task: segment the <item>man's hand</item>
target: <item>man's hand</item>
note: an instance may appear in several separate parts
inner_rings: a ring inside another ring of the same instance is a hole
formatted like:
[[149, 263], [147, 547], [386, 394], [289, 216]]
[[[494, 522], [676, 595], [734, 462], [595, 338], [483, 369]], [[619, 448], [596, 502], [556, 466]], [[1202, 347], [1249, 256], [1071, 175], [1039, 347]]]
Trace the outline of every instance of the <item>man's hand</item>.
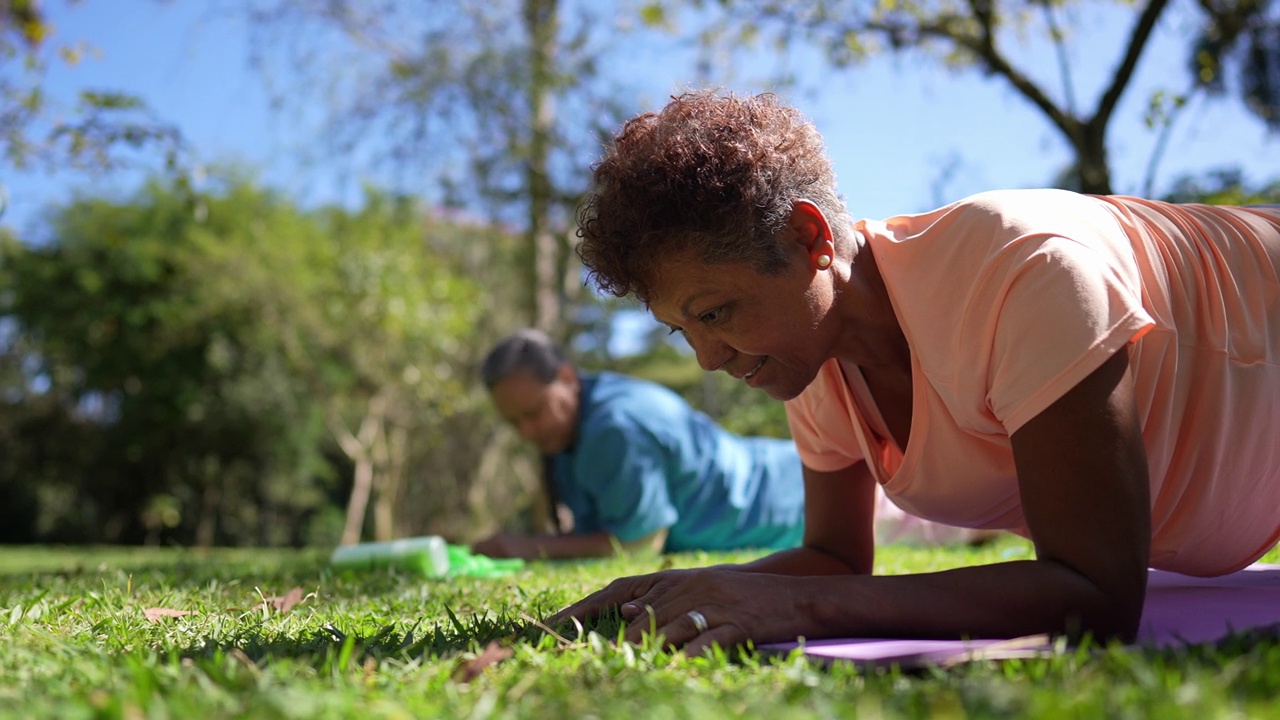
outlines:
[[475, 553], [495, 558], [507, 558], [538, 559], [538, 545], [531, 537], [503, 532], [499, 532], [474, 544], [472, 549]]
[[601, 532], [553, 536], [549, 535], [530, 535], [499, 532], [473, 545], [473, 552], [496, 558], [520, 558], [528, 560], [548, 560], [580, 558], [607, 557], [613, 555], [617, 540], [607, 533]]

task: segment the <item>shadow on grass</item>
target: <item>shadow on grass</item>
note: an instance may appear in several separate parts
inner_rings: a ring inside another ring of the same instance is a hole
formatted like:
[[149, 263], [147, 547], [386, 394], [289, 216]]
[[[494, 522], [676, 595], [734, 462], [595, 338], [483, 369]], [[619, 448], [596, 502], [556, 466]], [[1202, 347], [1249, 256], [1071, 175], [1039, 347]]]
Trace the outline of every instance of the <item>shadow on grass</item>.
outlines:
[[[336, 668], [366, 665], [370, 661], [435, 661], [470, 658], [485, 654], [494, 647], [510, 648], [528, 646], [540, 651], [551, 652], [573, 647], [585, 647], [585, 642], [577, 638], [577, 626], [563, 626], [554, 629], [528, 619], [508, 616], [474, 615], [463, 618], [446, 608], [448, 623], [435, 622], [430, 629], [421, 630], [428, 620], [390, 623], [369, 634], [350, 632], [331, 621], [296, 633], [274, 632], [261, 628], [241, 628], [215, 638], [205, 638], [185, 647], [172, 649], [172, 653], [184, 660], [218, 662], [228, 656], [258, 666], [285, 661], [297, 662], [324, 671]], [[616, 612], [582, 625], [583, 635], [590, 631], [606, 638], [619, 638], [624, 622]]]
[[328, 623], [296, 633], [274, 633], [258, 628], [239, 629], [227, 635], [204, 639], [184, 648], [174, 650], [181, 658], [206, 659], [230, 655], [261, 665], [284, 660], [297, 661], [323, 669], [335, 665], [363, 664], [368, 660], [398, 659], [406, 661], [416, 659], [440, 659], [483, 648], [491, 642], [510, 643], [528, 641], [523, 628], [509, 620], [475, 617], [463, 631], [442, 626], [425, 632], [418, 630], [424, 622], [389, 624], [370, 634], [345, 631], [335, 623]]
[[271, 549], [267, 552], [254, 548], [162, 548], [121, 546], [0, 546], [0, 579], [19, 577], [47, 577], [76, 578], [123, 572], [137, 574], [166, 573], [178, 580], [196, 580], [221, 579], [252, 568], [252, 572], [279, 575], [317, 574], [328, 565], [328, 554], [318, 550]]

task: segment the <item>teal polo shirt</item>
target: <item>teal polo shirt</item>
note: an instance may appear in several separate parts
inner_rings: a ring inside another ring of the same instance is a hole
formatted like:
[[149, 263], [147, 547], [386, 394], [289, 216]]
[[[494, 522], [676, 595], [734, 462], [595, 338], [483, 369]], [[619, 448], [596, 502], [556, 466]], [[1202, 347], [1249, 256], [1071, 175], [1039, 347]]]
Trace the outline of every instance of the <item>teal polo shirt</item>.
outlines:
[[749, 549], [782, 549], [802, 543], [804, 507], [802, 464], [791, 440], [739, 436], [725, 430], [670, 389], [645, 380], [606, 372], [581, 374], [581, 401], [575, 446], [552, 457], [552, 474], [560, 499], [574, 513], [575, 533], [606, 531], [626, 543], [667, 528], [665, 551]]

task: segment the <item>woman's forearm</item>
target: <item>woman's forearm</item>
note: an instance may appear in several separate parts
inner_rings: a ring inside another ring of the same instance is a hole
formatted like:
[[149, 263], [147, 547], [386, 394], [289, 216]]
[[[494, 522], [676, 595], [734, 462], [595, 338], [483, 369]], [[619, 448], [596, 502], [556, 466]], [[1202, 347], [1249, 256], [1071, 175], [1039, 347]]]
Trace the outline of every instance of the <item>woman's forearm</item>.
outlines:
[[776, 552], [751, 562], [736, 566], [741, 571], [796, 576], [821, 576], [854, 574], [855, 570], [833, 555], [812, 547], [804, 546]]
[[1029, 560], [954, 569], [940, 572], [893, 576], [861, 576], [796, 578], [792, 586], [795, 616], [804, 627], [796, 627], [796, 634], [817, 637], [1005, 638], [1044, 633], [1063, 634], [1075, 639], [1088, 632], [1097, 640], [1133, 640], [1141, 614], [1130, 611], [1133, 606], [1141, 607], [1141, 598], [1118, 598], [1067, 565], [1051, 561]]

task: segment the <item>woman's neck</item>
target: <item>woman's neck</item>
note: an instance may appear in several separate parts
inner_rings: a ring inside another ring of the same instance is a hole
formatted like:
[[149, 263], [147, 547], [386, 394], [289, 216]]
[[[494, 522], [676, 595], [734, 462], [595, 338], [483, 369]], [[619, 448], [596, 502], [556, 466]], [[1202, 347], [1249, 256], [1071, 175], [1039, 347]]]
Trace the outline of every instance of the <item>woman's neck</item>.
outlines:
[[835, 350], [836, 357], [859, 366], [910, 371], [910, 350], [869, 244], [860, 232], [855, 232], [851, 259], [847, 262], [848, 276], [838, 280], [834, 311], [841, 325]]

